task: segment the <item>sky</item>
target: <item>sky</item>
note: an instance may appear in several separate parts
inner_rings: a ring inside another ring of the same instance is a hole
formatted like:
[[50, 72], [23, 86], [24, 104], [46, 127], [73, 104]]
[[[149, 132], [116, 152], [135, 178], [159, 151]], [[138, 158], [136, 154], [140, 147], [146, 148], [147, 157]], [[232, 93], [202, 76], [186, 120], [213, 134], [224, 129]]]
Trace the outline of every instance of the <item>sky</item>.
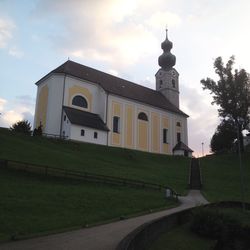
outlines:
[[175, 67], [180, 74], [180, 108], [191, 117], [188, 118], [189, 145], [195, 152], [196, 156], [202, 156], [202, 143], [204, 143], [204, 154], [208, 154], [210, 141], [220, 120], [217, 113], [217, 107], [211, 104], [212, 99], [210, 93], [202, 89], [200, 80], [207, 77], [217, 80], [213, 67], [214, 59], [221, 55], [225, 63], [231, 55], [235, 55], [236, 61], [235, 68], [243, 68], [250, 72], [249, 48], [250, 40], [250, 34], [248, 26], [250, 22], [250, 0], [244, 0], [146, 0], [21, 0], [0, 0], [0, 127], [7, 127], [19, 120], [26, 119], [33, 123], [37, 87], [34, 83], [48, 73], [69, 59], [153, 89], [155, 89], [155, 74], [159, 68], [158, 63], [158, 58], [162, 53], [160, 45], [165, 38], [165, 29], [168, 28], [168, 37], [173, 43], [172, 53], [176, 56], [176, 63]]

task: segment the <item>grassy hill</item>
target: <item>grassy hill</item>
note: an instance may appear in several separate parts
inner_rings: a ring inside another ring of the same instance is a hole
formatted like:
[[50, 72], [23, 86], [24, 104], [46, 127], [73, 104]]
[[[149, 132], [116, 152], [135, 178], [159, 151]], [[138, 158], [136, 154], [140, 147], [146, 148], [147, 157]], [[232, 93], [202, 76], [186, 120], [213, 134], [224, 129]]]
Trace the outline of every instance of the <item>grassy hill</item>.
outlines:
[[[64, 230], [68, 230], [104, 222], [134, 215], [177, 205], [175, 201], [166, 199], [163, 192], [123, 186], [116, 186], [94, 183], [88, 183], [82, 181], [42, 175], [9, 169], [0, 168], [0, 241], [12, 238], [19, 238]], [[188, 176], [189, 159], [182, 157], [175, 157], [153, 154], [130, 150], [73, 142], [14, 134], [4, 129], [0, 129], [0, 159], [7, 159], [69, 169], [132, 179], [136, 179], [170, 186], [178, 192], [182, 194], [186, 192]]]
[[[239, 159], [237, 154], [224, 154], [222, 155], [213, 155], [201, 158], [201, 167], [203, 179], [203, 193], [209, 201], [231, 200], [235, 200], [237, 201], [241, 200], [240, 171], [239, 163]], [[250, 202], [250, 152], [245, 152], [242, 157], [242, 163], [244, 171], [245, 189], [245, 200]]]
[[121, 186], [102, 185], [95, 183], [85, 183], [80, 181], [54, 177], [47, 177], [30, 173], [0, 168], [0, 240], [8, 240], [12, 238], [18, 239], [26, 236], [57, 232], [61, 230], [69, 230], [89, 226], [94, 224], [112, 220], [119, 220], [120, 217], [128, 217], [139, 213], [147, 213], [151, 210], [167, 207], [176, 206], [175, 202], [171, 200], [166, 200], [163, 193], [150, 190], [137, 189]]
[[177, 157], [146, 153], [138, 151], [90, 144], [80, 143], [37, 137], [32, 137], [20, 135], [14, 135], [6, 130], [0, 129], [0, 158], [27, 162], [80, 171], [86, 171], [92, 173], [108, 175], [141, 180], [169, 186], [182, 194], [186, 192], [190, 159], [183, 157]]

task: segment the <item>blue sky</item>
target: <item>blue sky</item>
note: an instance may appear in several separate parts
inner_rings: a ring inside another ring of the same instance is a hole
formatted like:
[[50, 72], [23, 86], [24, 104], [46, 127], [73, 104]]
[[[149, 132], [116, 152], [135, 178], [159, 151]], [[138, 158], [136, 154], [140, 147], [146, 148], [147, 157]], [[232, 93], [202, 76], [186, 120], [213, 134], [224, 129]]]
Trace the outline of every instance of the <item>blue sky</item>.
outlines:
[[208, 76], [216, 79], [213, 70], [213, 62], [216, 57], [222, 56], [225, 62], [232, 55], [236, 56], [236, 68], [244, 68], [250, 73], [249, 47], [250, 41], [250, 35], [248, 28], [250, 21], [250, 2], [246, 0], [233, 1], [197, 0], [150, 0], [146, 1], [138, 0], [35, 0], [0, 0], [0, 126], [8, 127], [14, 122], [21, 119], [27, 119], [33, 122], [36, 93], [35, 82], [69, 58], [75, 61], [138, 83], [151, 88], [155, 88], [155, 80], [154, 76], [159, 67], [157, 63], [158, 57], [161, 53], [160, 43], [165, 39], [165, 26], [169, 28], [169, 39], [175, 44], [171, 52], [176, 55], [177, 60], [175, 68], [180, 72], [181, 109], [190, 115], [189, 122], [189, 146], [195, 150], [197, 156], [201, 154], [201, 143], [204, 142], [205, 152], [209, 152], [209, 143], [219, 121], [215, 105], [211, 106], [211, 98], [208, 92], [201, 89], [200, 80]]

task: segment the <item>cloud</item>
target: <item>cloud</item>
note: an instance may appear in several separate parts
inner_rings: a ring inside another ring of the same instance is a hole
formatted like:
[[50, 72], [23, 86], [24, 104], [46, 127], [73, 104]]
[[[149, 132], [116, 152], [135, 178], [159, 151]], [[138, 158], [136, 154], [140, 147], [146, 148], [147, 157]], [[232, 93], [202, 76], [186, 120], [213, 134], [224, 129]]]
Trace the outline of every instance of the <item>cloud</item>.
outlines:
[[12, 102], [8, 102], [7, 100], [0, 98], [0, 109], [1, 113], [0, 118], [0, 127], [9, 127], [16, 122], [22, 120], [28, 120], [31, 124], [32, 125], [33, 123], [34, 115], [34, 107], [33, 98], [29, 96], [19, 96]]
[[34, 18], [44, 19], [45, 18], [59, 21], [63, 23], [64, 29], [62, 32], [54, 32], [50, 38], [55, 47], [60, 50], [67, 56], [80, 59], [90, 59], [93, 61], [107, 62], [109, 66], [118, 70], [126, 66], [133, 65], [155, 54], [159, 47], [159, 43], [152, 27], [165, 28], [167, 23], [171, 26], [179, 25], [181, 21], [180, 17], [176, 14], [169, 11], [155, 12], [150, 12], [154, 9], [157, 9], [155, 5], [159, 2], [164, 6], [164, 1], [157, 0], [153, 2], [147, 3], [141, 0], [130, 0], [82, 1], [75, 0], [71, 1], [64, 0], [58, 1], [43, 0], [39, 1], [33, 13]]
[[21, 104], [21, 105], [31, 109], [32, 108], [35, 106], [35, 100], [36, 102], [35, 98], [31, 97], [33, 96], [27, 95], [18, 95], [20, 96], [16, 96], [16, 98], [15, 103], [17, 104]]
[[8, 52], [9, 54], [10, 55], [19, 59], [23, 57], [23, 52], [19, 49], [16, 47], [11, 47]]
[[4, 107], [5, 103], [6, 105], [6, 100], [1, 98], [0, 99], [0, 112], [3, 111]]
[[146, 24], [156, 29], [161, 29], [161, 31], [163, 27], [175, 27], [180, 25], [181, 23], [181, 19], [177, 14], [166, 11], [164, 12], [157, 12], [152, 15], [147, 21], [146, 19]]
[[182, 87], [181, 106], [184, 111], [189, 115], [188, 122], [189, 145], [195, 152], [195, 156], [201, 156], [202, 152], [201, 145], [202, 141], [204, 144], [204, 153], [206, 154], [210, 153], [210, 142], [211, 138], [214, 133], [217, 126], [219, 124], [219, 120], [216, 106], [212, 106], [209, 98], [207, 98], [206, 94], [201, 93], [196, 89], [183, 85]]
[[15, 27], [14, 23], [12, 21], [8, 19], [4, 19], [0, 17], [0, 49], [3, 48], [7, 47], [9, 41], [12, 37], [12, 34], [13, 30]]

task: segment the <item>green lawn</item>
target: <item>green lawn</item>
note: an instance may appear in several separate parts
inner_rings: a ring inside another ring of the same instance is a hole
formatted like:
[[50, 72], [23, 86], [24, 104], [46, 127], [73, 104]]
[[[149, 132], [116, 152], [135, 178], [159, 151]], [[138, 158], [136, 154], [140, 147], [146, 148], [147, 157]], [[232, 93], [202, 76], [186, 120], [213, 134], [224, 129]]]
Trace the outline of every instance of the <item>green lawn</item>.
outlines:
[[133, 188], [97, 184], [91, 183], [85, 183], [75, 180], [71, 180], [55, 177], [47, 177], [25, 172], [0, 168], [0, 240], [9, 240], [13, 234], [20, 237], [48, 232], [59, 231], [63, 229], [71, 229], [77, 227], [81, 227], [113, 219], [118, 219], [122, 216], [127, 216], [160, 208], [173, 206], [177, 205], [174, 201], [166, 200], [163, 193], [141, 189], [131, 189]]
[[[202, 191], [206, 198], [211, 202], [226, 200], [230, 200], [237, 201], [241, 200], [240, 171], [239, 163], [239, 159], [237, 154], [225, 154], [223, 155], [213, 155], [201, 158], [201, 166], [203, 181], [203, 189]], [[246, 152], [242, 158], [242, 163], [244, 170], [245, 196], [245, 200], [250, 203], [250, 153]]]
[[18, 135], [13, 135], [6, 130], [0, 129], [0, 159], [3, 158], [14, 160], [47, 165], [54, 167], [67, 168], [74, 170], [85, 171], [93, 173], [115, 176], [151, 182], [170, 186], [178, 192], [183, 194], [186, 192], [190, 159], [183, 157], [177, 157], [146, 153], [138, 151], [81, 143], [77, 143], [66, 141], [61, 141], [37, 137], [33, 137]]

